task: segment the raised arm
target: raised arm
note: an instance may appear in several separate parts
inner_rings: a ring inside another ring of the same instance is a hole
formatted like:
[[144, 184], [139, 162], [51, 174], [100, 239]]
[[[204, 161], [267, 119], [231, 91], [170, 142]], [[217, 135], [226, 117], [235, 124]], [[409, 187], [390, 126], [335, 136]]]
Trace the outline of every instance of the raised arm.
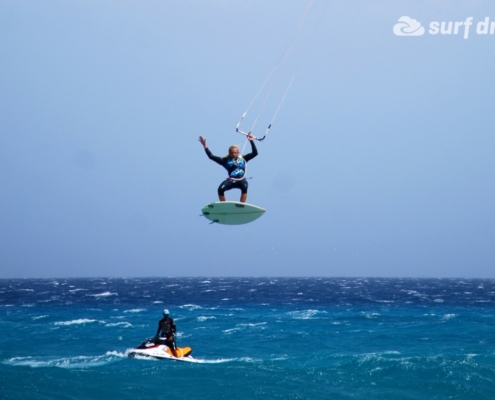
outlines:
[[206, 149], [208, 148], [206, 141], [206, 138], [202, 137], [204, 136], [199, 136], [199, 139], [198, 139], [203, 146], [205, 150]]
[[250, 141], [252, 152], [242, 157], [244, 158], [246, 162], [254, 158], [258, 155], [258, 152], [256, 146], [254, 142], [254, 138], [252, 135], [248, 135], [248, 140]]
[[199, 139], [198, 139], [203, 146], [208, 157], [210, 159], [223, 166], [223, 161], [221, 157], [215, 156], [210, 151], [206, 142], [206, 138], [202, 137], [204, 136], [199, 136]]

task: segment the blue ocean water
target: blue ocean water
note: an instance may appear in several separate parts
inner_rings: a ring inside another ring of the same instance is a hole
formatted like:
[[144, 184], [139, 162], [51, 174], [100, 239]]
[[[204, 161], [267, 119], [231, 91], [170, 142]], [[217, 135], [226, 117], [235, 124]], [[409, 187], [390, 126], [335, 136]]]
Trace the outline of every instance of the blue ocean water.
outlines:
[[[212, 278], [142, 279], [114, 279], [0, 280], [0, 399], [364, 399], [495, 399], [495, 280], [437, 279]], [[178, 346], [191, 346], [197, 363], [127, 358], [127, 351], [155, 334], [164, 307], [170, 310], [178, 329]]]

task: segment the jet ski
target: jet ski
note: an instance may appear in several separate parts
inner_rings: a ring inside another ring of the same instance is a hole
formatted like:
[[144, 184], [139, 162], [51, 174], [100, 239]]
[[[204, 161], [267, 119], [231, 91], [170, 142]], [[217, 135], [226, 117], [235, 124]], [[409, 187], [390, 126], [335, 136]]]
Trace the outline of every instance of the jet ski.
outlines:
[[151, 338], [140, 344], [137, 348], [131, 349], [128, 352], [128, 357], [134, 358], [137, 357], [146, 357], [158, 359], [168, 359], [182, 361], [192, 361], [194, 360], [191, 355], [192, 350], [190, 347], [176, 348], [175, 352], [166, 345], [164, 344], [165, 338]]

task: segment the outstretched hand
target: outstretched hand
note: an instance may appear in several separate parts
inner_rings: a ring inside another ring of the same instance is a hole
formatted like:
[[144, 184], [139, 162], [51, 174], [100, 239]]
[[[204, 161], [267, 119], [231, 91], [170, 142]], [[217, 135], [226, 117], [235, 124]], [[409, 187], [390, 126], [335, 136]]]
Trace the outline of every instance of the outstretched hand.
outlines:
[[207, 147], [206, 140], [207, 139], [202, 136], [199, 136], [199, 139], [198, 139], [206, 150]]
[[247, 137], [247, 138], [249, 141], [253, 141], [255, 138], [252, 134], [248, 134]]

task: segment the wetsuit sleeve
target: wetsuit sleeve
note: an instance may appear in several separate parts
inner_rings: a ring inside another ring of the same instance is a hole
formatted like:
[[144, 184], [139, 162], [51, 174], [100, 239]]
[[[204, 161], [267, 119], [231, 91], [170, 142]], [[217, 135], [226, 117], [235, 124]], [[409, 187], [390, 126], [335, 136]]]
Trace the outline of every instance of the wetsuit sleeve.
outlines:
[[254, 140], [252, 140], [251, 142], [250, 140], [252, 151], [252, 152], [244, 156], [243, 157], [246, 162], [254, 158], [258, 155], [258, 152], [256, 146], [254, 142]]
[[220, 157], [213, 155], [209, 149], [210, 148], [206, 148], [205, 151], [209, 159], [214, 161], [220, 165], [224, 166], [223, 165], [224, 163], [224, 159]]
[[160, 321], [158, 324], [158, 328], [156, 333], [155, 336], [156, 337], [158, 337], [161, 329]]

